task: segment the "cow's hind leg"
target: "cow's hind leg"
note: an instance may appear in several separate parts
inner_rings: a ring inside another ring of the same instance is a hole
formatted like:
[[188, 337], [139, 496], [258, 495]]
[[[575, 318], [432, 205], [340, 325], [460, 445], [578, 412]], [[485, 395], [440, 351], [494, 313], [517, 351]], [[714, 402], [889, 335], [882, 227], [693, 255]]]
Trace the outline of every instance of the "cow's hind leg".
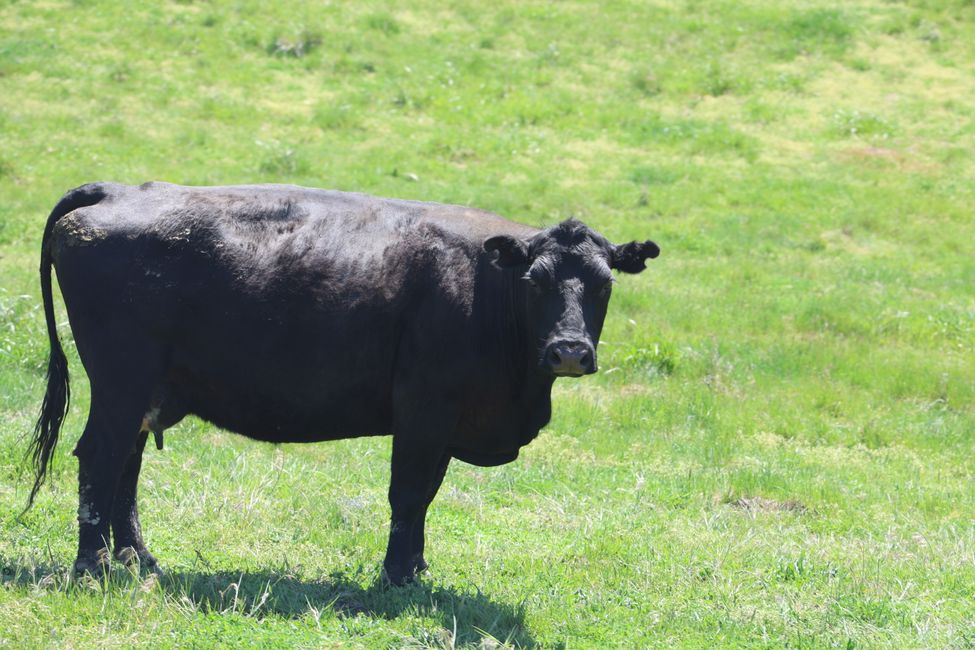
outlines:
[[[88, 420], [74, 453], [79, 459], [79, 543], [74, 572], [100, 575], [110, 565], [110, 524], [117, 522], [116, 534], [122, 529], [124, 541], [132, 545], [132, 536], [125, 540], [125, 532], [132, 533], [131, 518], [122, 513], [130, 506], [134, 511], [135, 495], [135, 483], [141, 462], [140, 425], [149, 402], [150, 390], [138, 380], [127, 384], [101, 380], [96, 376], [91, 378], [92, 396]], [[118, 519], [114, 516], [116, 503], [120, 506]], [[138, 459], [133, 458], [137, 450], [140, 451]], [[123, 476], [127, 481], [123, 487]]]
[[159, 572], [158, 562], [147, 548], [142, 536], [138, 507], [138, 484], [144, 451], [150, 431], [161, 437], [164, 430], [177, 424], [187, 413], [181, 402], [172, 395], [171, 386], [165, 385], [154, 390], [148, 412], [144, 415], [133, 453], [129, 456], [120, 479], [114, 502], [111, 524], [114, 537], [114, 554], [116, 559], [130, 566], [137, 565], [144, 569]]
[[143, 539], [139, 520], [137, 500], [138, 484], [144, 450], [149, 432], [142, 430], [137, 438], [134, 450], [126, 462], [120, 478], [113, 505], [111, 524], [114, 540], [114, 557], [127, 565], [134, 565], [151, 570], [158, 570], [157, 561], [148, 550]]
[[134, 451], [139, 428], [139, 413], [131, 407], [114, 408], [104, 400], [100, 400], [93, 394], [91, 410], [84, 432], [74, 452], [79, 461], [79, 546], [74, 572], [100, 575], [110, 564], [110, 526], [116, 494], [127, 464]]
[[[134, 473], [138, 478], [138, 468], [133, 468], [130, 461], [135, 453], [139, 439], [139, 427], [148, 399], [133, 390], [109, 391], [92, 381], [92, 397], [88, 420], [74, 453], [78, 458], [78, 556], [75, 562], [75, 572], [99, 575], [108, 567], [111, 557], [109, 548], [110, 536], [110, 525], [113, 520], [114, 508], [123, 475]], [[119, 501], [123, 506], [124, 498]]]

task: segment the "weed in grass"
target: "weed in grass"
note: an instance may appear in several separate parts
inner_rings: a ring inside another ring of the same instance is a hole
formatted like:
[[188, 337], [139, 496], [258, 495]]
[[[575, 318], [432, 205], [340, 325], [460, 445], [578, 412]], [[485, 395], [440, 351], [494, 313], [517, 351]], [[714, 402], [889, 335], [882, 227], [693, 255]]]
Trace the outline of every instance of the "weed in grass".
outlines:
[[890, 138], [895, 134], [896, 130], [893, 124], [882, 116], [869, 112], [854, 110], [839, 109], [833, 113], [832, 118], [836, 134], [841, 136], [886, 139]]

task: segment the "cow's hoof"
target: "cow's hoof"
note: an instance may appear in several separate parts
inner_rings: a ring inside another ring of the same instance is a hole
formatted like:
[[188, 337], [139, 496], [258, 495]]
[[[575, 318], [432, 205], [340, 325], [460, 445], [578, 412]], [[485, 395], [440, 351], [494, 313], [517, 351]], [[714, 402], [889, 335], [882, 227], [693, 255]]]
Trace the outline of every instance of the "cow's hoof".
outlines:
[[389, 570], [388, 568], [384, 567], [381, 574], [381, 581], [384, 587], [399, 587], [404, 586], [413, 582], [415, 578], [414, 573], [403, 573]]
[[126, 566], [130, 571], [134, 571], [154, 573], [161, 576], [162, 572], [156, 559], [148, 550], [144, 549], [139, 550], [131, 545], [116, 549], [114, 556], [116, 560]]
[[427, 571], [429, 567], [429, 564], [425, 560], [422, 555], [421, 555], [414, 558], [414, 575], [419, 575]]
[[75, 578], [78, 579], [88, 576], [96, 580], [101, 580], [105, 575], [109, 573], [111, 567], [107, 552], [102, 552], [93, 557], [79, 557], [75, 560], [72, 573]]

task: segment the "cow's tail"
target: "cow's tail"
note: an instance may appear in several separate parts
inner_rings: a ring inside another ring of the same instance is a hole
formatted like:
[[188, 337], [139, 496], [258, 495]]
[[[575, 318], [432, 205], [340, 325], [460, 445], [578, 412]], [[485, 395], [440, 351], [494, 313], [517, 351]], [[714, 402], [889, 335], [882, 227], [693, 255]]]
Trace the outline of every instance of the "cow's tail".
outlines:
[[98, 183], [80, 187], [67, 193], [54, 208], [47, 221], [42, 238], [40, 266], [40, 284], [50, 349], [46, 378], [47, 386], [39, 416], [31, 436], [27, 454], [34, 469], [34, 481], [24, 512], [30, 509], [38, 491], [44, 482], [58, 439], [60, 428], [67, 412], [70, 399], [68, 364], [58, 336], [52, 289], [52, 276], [53, 258], [49, 239], [54, 227], [60, 218], [76, 209], [97, 203], [107, 196], [104, 187]]

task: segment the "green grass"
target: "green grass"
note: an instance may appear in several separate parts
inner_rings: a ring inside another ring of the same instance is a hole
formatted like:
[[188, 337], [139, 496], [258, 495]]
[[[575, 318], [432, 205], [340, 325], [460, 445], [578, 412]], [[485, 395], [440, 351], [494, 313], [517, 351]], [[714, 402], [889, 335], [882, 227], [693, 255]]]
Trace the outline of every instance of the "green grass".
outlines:
[[[527, 2], [285, 3], [182, 1], [147, 5], [79, 0], [72, 2], [0, 2], [0, 628], [0, 645], [23, 647], [619, 647], [965, 648], [975, 646], [975, 126], [975, 5], [970, 1]], [[599, 376], [557, 384], [554, 421], [514, 464], [492, 470], [453, 465], [429, 518], [431, 573], [417, 586], [385, 592], [377, 583], [387, 529], [388, 438], [272, 448], [189, 421], [168, 433], [166, 451], [147, 450], [141, 497], [146, 541], [168, 571], [164, 579], [115, 575], [104, 584], [66, 582], [75, 548], [76, 463], [69, 453], [84, 421], [88, 391], [65, 325], [75, 396], [51, 479], [31, 512], [18, 520], [28, 489], [24, 441], [41, 400], [47, 349], [35, 270], [45, 216], [65, 190], [93, 179], [138, 183], [148, 179], [197, 184], [283, 182], [474, 205], [538, 226], [576, 215], [615, 240], [651, 237], [664, 251], [642, 276], [620, 278], [604, 335]]]

